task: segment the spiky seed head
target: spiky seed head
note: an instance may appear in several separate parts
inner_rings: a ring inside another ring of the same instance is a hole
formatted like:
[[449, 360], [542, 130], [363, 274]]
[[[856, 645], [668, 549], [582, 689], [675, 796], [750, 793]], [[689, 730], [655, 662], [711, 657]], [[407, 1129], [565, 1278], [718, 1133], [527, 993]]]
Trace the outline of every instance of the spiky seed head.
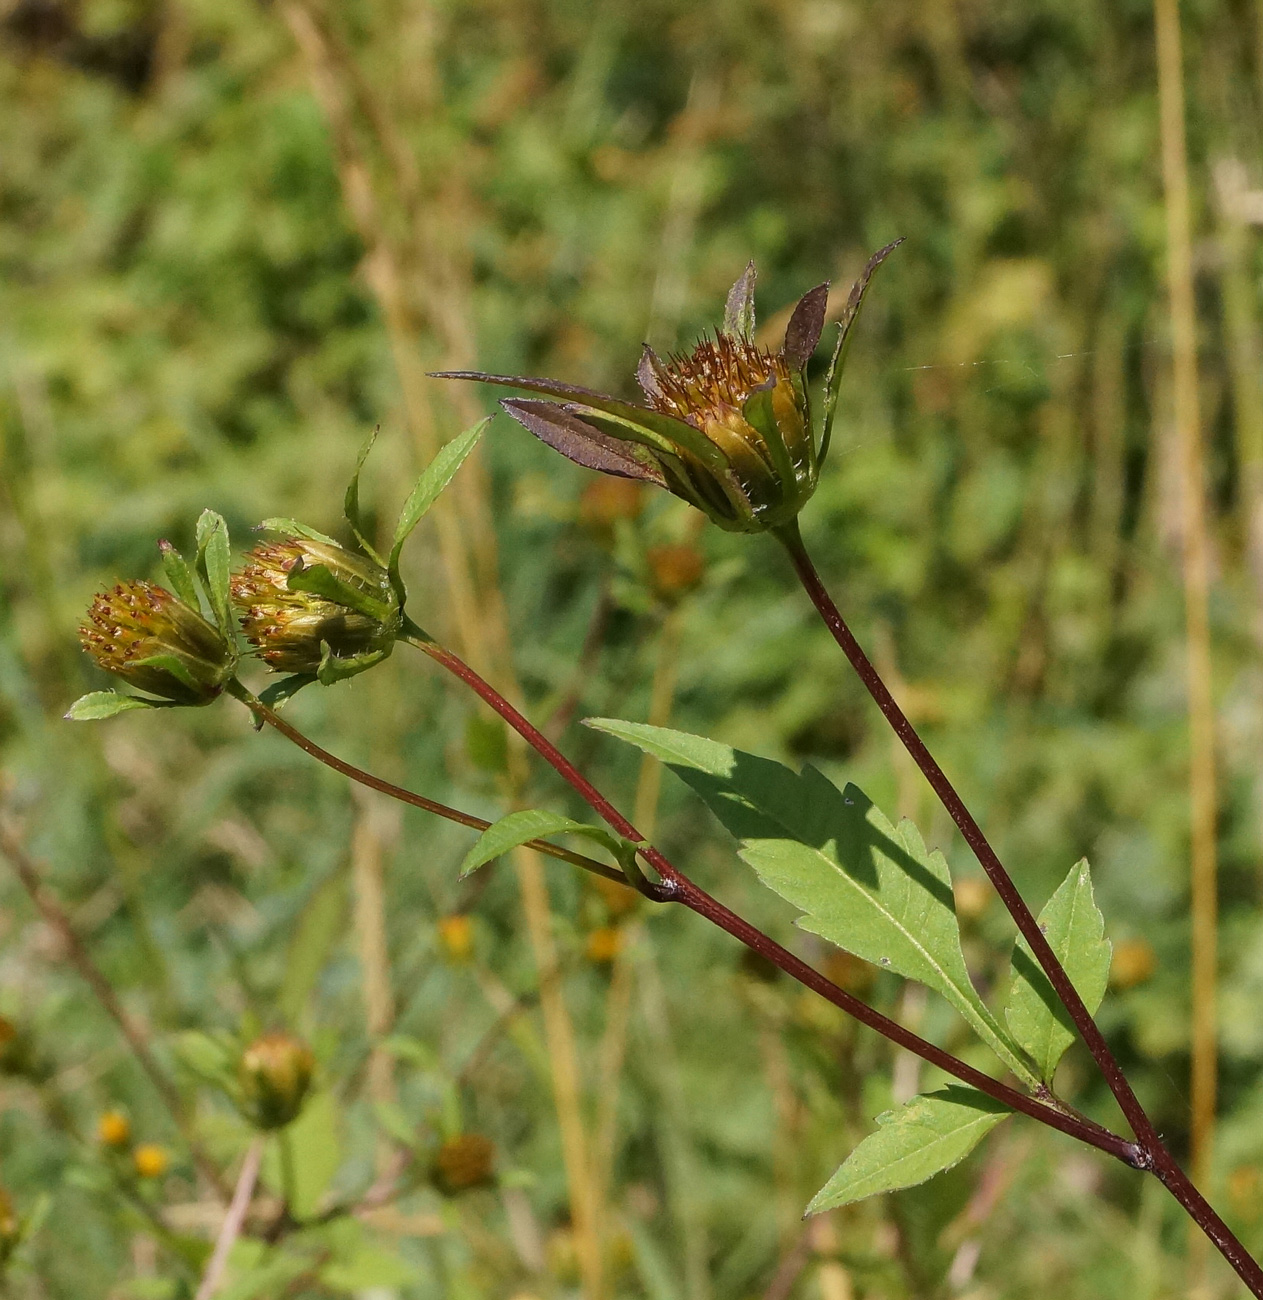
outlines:
[[204, 705], [216, 699], [235, 669], [236, 655], [220, 631], [166, 588], [144, 580], [130, 580], [97, 595], [79, 631], [80, 643], [100, 667], [148, 694], [183, 705]]

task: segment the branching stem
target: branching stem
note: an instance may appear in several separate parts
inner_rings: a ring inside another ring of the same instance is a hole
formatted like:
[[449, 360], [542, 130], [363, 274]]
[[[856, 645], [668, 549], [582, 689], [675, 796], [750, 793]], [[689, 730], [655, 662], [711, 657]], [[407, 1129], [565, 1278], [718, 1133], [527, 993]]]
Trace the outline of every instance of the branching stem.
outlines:
[[[402, 802], [476, 830], [484, 831], [492, 824], [486, 820], [458, 810], [383, 780], [331, 754], [295, 728], [250, 692], [237, 680], [226, 687], [232, 695], [246, 705], [259, 720], [268, 724], [303, 751], [332, 769], [364, 786]], [[624, 874], [616, 868], [542, 840], [531, 840], [527, 846], [543, 854], [562, 860], [622, 884], [626, 883]]]
[[1237, 1272], [1255, 1297], [1263, 1297], [1263, 1271], [1188, 1179], [1162, 1141], [1127, 1080], [1117, 1060], [1003, 864], [961, 798], [908, 719], [852, 633], [823, 584], [805, 548], [796, 521], [777, 533], [809, 598], [887, 721], [913, 758], [974, 853], [1062, 1002], [1136, 1136], [1140, 1159], [1136, 1167], [1151, 1170], [1193, 1218]]
[[644, 843], [641, 834], [551, 742], [485, 680], [450, 651], [412, 627], [405, 638], [472, 689], [557, 771], [616, 833], [641, 846], [640, 854], [660, 878], [658, 883], [645, 882], [641, 891], [656, 902], [679, 902], [722, 929], [863, 1024], [907, 1050], [1007, 1106], [1101, 1150], [1137, 1169], [1145, 1165], [1138, 1145], [1107, 1130], [1060, 1103], [1022, 1093], [986, 1075], [880, 1013], [836, 985], [704, 891], [652, 846]]

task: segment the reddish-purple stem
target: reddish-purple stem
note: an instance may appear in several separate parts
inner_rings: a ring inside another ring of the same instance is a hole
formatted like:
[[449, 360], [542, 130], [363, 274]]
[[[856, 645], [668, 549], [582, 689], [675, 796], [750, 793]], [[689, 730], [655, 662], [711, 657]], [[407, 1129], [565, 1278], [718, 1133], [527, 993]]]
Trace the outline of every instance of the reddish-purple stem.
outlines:
[[1263, 1271], [1189, 1180], [1161, 1140], [1106, 1041], [1014, 883], [969, 810], [896, 701], [848, 627], [819, 576], [803, 544], [796, 522], [776, 534], [785, 546], [806, 593], [867, 690], [939, 798], [983, 868], [1062, 1002], [1136, 1135], [1141, 1167], [1151, 1169], [1213, 1242], [1256, 1297], [1263, 1297]]
[[866, 1026], [909, 1051], [1005, 1105], [1110, 1154], [1133, 1168], [1143, 1167], [1139, 1147], [1078, 1114], [1016, 1090], [993, 1079], [889, 1019], [832, 982], [701, 889], [657, 849], [645, 843], [639, 831], [573, 765], [558, 748], [480, 676], [454, 654], [431, 640], [416, 636], [411, 642], [467, 685], [532, 746], [619, 835], [640, 846], [639, 853], [661, 878], [659, 885], [646, 884], [645, 892], [657, 901], [680, 903], [707, 919]]

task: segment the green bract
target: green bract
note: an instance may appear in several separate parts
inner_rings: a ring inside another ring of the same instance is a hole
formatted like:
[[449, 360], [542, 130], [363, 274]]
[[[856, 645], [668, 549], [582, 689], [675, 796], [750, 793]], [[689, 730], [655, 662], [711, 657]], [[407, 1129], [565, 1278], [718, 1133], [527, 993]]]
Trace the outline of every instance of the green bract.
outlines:
[[828, 373], [819, 436], [814, 431], [805, 371], [824, 329], [829, 284], [814, 287], [794, 306], [780, 350], [771, 353], [754, 341], [753, 262], [729, 293], [723, 326], [714, 339], [701, 341], [691, 353], [662, 360], [646, 345], [636, 374], [646, 402], [641, 406], [580, 387], [539, 379], [466, 372], [442, 372], [439, 377], [468, 379], [538, 392], [558, 400], [505, 399], [502, 408], [537, 437], [580, 465], [612, 475], [656, 483], [695, 506], [723, 528], [738, 532], [759, 532], [791, 523], [813, 493], [828, 448], [843, 360], [872, 273], [901, 240], [875, 253], [853, 288], [840, 321], [840, 332]]

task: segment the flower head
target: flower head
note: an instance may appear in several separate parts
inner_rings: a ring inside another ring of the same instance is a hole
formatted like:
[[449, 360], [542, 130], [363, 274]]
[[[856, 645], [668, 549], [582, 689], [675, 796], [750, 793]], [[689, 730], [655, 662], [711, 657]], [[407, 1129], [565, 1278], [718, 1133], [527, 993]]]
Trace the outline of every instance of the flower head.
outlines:
[[199, 613], [168, 590], [145, 580], [126, 581], [96, 597], [79, 632], [81, 644], [101, 668], [120, 677], [136, 688], [176, 704], [201, 705], [214, 701], [234, 672], [236, 655], [224, 636]]
[[315, 1065], [314, 1055], [305, 1043], [285, 1033], [270, 1033], [259, 1038], [242, 1052], [239, 1068], [239, 1076], [244, 1107], [252, 1122], [262, 1130], [281, 1129], [297, 1117], [310, 1089]]
[[470, 379], [537, 392], [558, 400], [505, 399], [501, 407], [534, 435], [577, 463], [612, 475], [656, 483], [697, 507], [729, 531], [755, 532], [789, 525], [813, 493], [827, 451], [845, 351], [871, 276], [896, 243], [873, 255], [851, 293], [840, 320], [841, 330], [826, 380], [820, 434], [815, 435], [805, 373], [824, 328], [829, 284], [812, 289], [794, 306], [781, 347], [771, 352], [754, 339], [754, 264], [750, 264], [729, 294], [723, 327], [688, 353], [661, 359], [646, 345], [637, 372], [644, 405], [554, 381], [470, 372], [447, 372], [439, 377]]
[[494, 1176], [495, 1147], [490, 1139], [480, 1134], [466, 1132], [443, 1143], [436, 1155], [433, 1170], [433, 1179], [439, 1190], [449, 1196], [491, 1183]]
[[246, 566], [232, 576], [230, 588], [246, 638], [258, 649], [259, 655], [274, 671], [315, 675], [328, 682], [352, 675], [389, 656], [400, 625], [399, 604], [386, 569], [368, 557], [329, 542], [288, 535], [279, 541], [261, 544], [248, 553]]
[[165, 1148], [156, 1144], [148, 1143], [137, 1146], [133, 1153], [133, 1166], [138, 1175], [145, 1178], [158, 1178], [165, 1174], [170, 1164], [170, 1156]]
[[98, 1119], [97, 1132], [98, 1140], [102, 1146], [115, 1149], [124, 1147], [131, 1138], [131, 1124], [124, 1114], [116, 1110], [104, 1112]]

